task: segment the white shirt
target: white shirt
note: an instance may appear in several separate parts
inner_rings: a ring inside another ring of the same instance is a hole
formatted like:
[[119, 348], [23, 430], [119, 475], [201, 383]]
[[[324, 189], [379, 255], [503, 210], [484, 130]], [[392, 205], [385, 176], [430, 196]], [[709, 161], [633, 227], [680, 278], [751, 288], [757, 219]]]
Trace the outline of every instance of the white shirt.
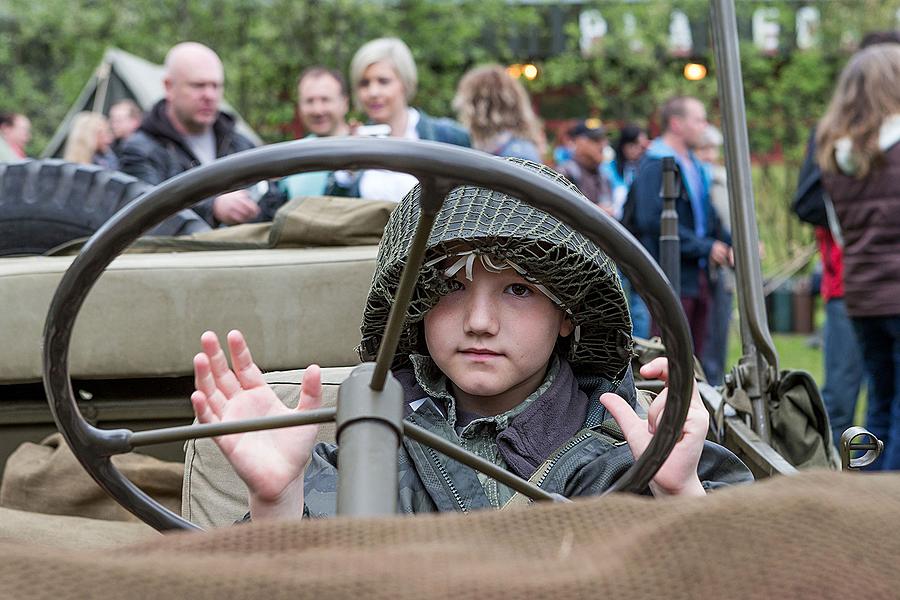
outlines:
[[196, 135], [185, 135], [184, 138], [188, 146], [202, 165], [212, 162], [216, 159], [216, 142], [213, 130], [210, 127], [206, 132]]
[[[370, 169], [363, 172], [359, 183], [360, 197], [367, 199], [379, 199], [399, 202], [418, 182], [417, 178], [406, 173], [383, 170]], [[417, 110], [410, 108], [408, 110], [407, 127], [402, 138], [413, 140], [419, 139], [416, 127], [419, 121], [419, 114]]]

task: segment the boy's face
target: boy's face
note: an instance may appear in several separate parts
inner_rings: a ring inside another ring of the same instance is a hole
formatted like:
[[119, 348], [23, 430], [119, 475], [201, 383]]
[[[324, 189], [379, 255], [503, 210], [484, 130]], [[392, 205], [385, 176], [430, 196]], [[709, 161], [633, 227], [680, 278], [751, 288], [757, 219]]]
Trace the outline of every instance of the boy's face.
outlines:
[[451, 382], [458, 400], [468, 399], [475, 405], [488, 399], [515, 406], [541, 385], [558, 337], [569, 335], [573, 329], [572, 323], [556, 305], [533, 284], [528, 282], [510, 268], [497, 273], [487, 271], [477, 259], [471, 281], [465, 278], [464, 269], [455, 276], [460, 288], [442, 297], [435, 307], [425, 314], [424, 325], [427, 348], [435, 363]]

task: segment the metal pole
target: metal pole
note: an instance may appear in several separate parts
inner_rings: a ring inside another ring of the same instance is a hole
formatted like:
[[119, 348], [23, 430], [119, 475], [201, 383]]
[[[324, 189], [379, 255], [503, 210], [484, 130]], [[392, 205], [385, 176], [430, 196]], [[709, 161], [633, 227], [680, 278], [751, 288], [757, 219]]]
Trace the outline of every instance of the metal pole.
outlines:
[[659, 242], [660, 248], [660, 265], [675, 293], [680, 296], [680, 240], [678, 230], [678, 218], [675, 203], [680, 193], [679, 176], [674, 157], [664, 157], [662, 163], [662, 184], [660, 194], [663, 200], [663, 209], [661, 215], [661, 222]]
[[384, 334], [380, 344], [370, 387], [377, 392], [383, 389], [385, 379], [390, 369], [405, 321], [408, 308], [423, 260], [430, 232], [447, 190], [447, 184], [438, 186], [433, 179], [423, 179], [420, 186], [420, 215], [390, 312]]
[[777, 379], [778, 357], [766, 323], [761, 269], [758, 252], [759, 243], [752, 186], [749, 149], [736, 19], [733, 0], [710, 0], [718, 90], [722, 111], [733, 242], [737, 281], [739, 289], [738, 300], [742, 338], [743, 354], [733, 382], [747, 392], [751, 400], [754, 429], [763, 441], [769, 442], [770, 436], [766, 398], [769, 385]]
[[382, 391], [373, 390], [370, 386], [375, 363], [364, 363], [355, 368], [339, 388], [336, 420], [339, 451], [338, 458], [337, 515], [370, 516], [394, 514], [397, 508], [398, 480], [398, 448], [402, 437], [403, 391], [396, 379], [388, 373]]
[[106, 105], [109, 82], [111, 74], [111, 64], [104, 56], [104, 61], [97, 70], [96, 75], [98, 80], [95, 91], [95, 95], [92, 106], [92, 112], [102, 114]]
[[123, 448], [121, 452], [129, 451], [136, 447], [232, 434], [329, 422], [335, 420], [336, 408], [322, 408], [295, 413], [230, 422], [173, 427], [155, 430], [134, 432], [127, 440], [127, 447]]

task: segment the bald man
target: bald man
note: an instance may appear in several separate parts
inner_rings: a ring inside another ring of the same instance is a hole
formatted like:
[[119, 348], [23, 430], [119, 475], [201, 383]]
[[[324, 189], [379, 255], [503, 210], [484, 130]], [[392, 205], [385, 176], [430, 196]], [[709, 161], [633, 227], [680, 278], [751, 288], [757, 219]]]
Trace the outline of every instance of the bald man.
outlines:
[[[224, 73], [222, 63], [214, 51], [200, 43], [186, 42], [174, 46], [166, 56], [164, 81], [165, 95], [144, 118], [139, 129], [123, 145], [121, 159], [121, 170], [147, 182], [156, 185], [189, 169], [253, 147], [252, 142], [235, 131], [235, 120], [219, 110], [223, 95]], [[260, 216], [260, 207], [245, 189], [202, 200], [193, 209], [212, 226], [239, 224], [255, 220]], [[278, 199], [263, 199], [267, 205]]]

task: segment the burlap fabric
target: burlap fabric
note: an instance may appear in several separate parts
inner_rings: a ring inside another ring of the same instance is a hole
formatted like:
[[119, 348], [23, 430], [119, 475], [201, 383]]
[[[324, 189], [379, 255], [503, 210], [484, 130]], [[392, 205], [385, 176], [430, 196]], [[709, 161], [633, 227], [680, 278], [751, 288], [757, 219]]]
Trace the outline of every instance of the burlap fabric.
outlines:
[[270, 600], [278, 598], [411, 598], [662, 598], [673, 599], [720, 598], [889, 598], [900, 593], [900, 476], [814, 472], [721, 491], [706, 498], [658, 500], [626, 495], [510, 511], [361, 520], [337, 519], [311, 522], [255, 523], [205, 534], [178, 534], [128, 550], [54, 553], [25, 544], [0, 544], [0, 588], [6, 596], [38, 599], [136, 597]]
[[[98, 486], [78, 461], [58, 432], [43, 440], [40, 444], [23, 443], [7, 460], [0, 489], [0, 506], [35, 513], [76, 516], [96, 519], [120, 521], [137, 521], [137, 518], [123, 508]], [[133, 483], [171, 510], [178, 512], [181, 507], [183, 464], [179, 462], [169, 462], [137, 453], [130, 453], [112, 457], [113, 464]]]
[[[503, 193], [475, 186], [459, 186], [446, 196], [428, 238], [426, 261], [465, 249], [515, 264], [527, 273], [526, 277], [546, 286], [559, 299], [577, 328], [579, 340], [569, 339], [564, 354], [575, 369], [585, 369], [619, 382], [631, 357], [631, 321], [615, 265], [602, 250], [580, 233], [548, 214]], [[420, 187], [416, 186], [401, 202], [387, 223], [376, 261], [376, 269], [364, 312], [360, 355], [363, 360], [373, 360], [376, 355], [420, 215], [419, 201]], [[426, 263], [420, 270], [414, 294], [407, 312], [406, 325], [400, 339], [395, 367], [405, 366], [411, 353], [426, 353], [419, 325], [425, 314], [453, 285], [443, 276], [440, 264], [430, 265]], [[562, 176], [545, 166], [517, 160], [525, 168], [537, 171], [565, 188], [578, 192], [577, 188]]]
[[[46, 548], [80, 550], [112, 548], [161, 537], [160, 533], [142, 522], [112, 521], [71, 516], [52, 515], [0, 507], [0, 543], [25, 543], [42, 546]], [[4, 591], [0, 591], [0, 597], [7, 597]]]

